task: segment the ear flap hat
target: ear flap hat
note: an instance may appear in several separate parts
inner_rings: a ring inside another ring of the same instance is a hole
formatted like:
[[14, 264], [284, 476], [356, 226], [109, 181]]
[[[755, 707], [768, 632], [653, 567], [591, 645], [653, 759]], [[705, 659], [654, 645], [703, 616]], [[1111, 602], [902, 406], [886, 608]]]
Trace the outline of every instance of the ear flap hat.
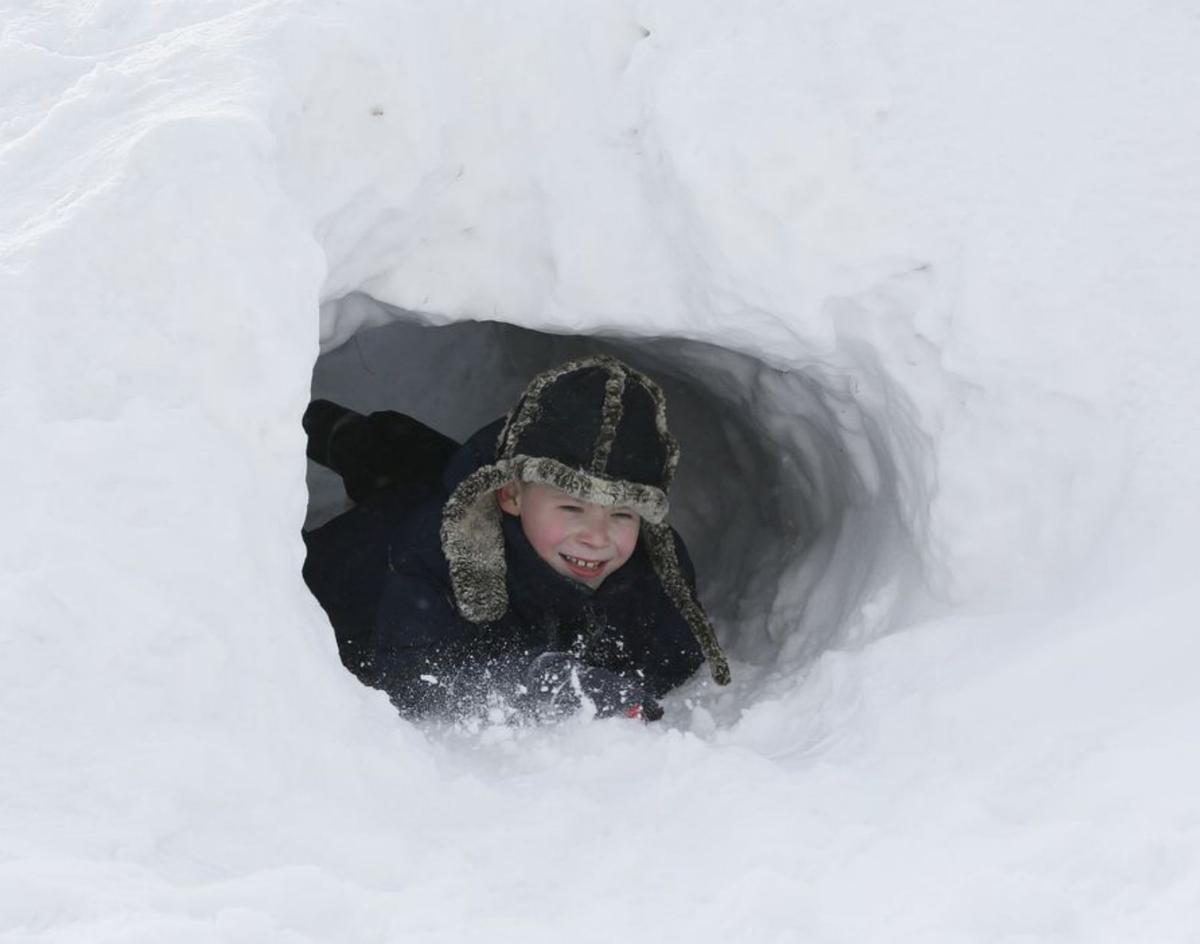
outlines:
[[548, 485], [581, 500], [607, 506], [626, 506], [642, 517], [642, 537], [651, 562], [665, 592], [695, 636], [718, 684], [729, 683], [729, 667], [710, 623], [691, 590], [678, 562], [673, 532], [665, 522], [669, 490], [679, 458], [679, 446], [667, 428], [665, 398], [655, 382], [610, 356], [594, 356], [572, 361], [537, 375], [525, 390], [498, 437], [495, 463], [478, 468], [455, 488], [444, 506], [441, 530], [442, 547], [449, 566], [456, 604], [463, 617], [476, 624], [500, 619], [508, 609], [502, 514], [493, 493], [511, 480]]

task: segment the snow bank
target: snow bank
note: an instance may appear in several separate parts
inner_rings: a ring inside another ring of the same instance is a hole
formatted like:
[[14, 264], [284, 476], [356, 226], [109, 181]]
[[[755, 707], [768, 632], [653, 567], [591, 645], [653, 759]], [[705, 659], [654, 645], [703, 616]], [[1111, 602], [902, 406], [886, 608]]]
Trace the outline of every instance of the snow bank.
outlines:
[[[656, 4], [210, 4], [112, 3], [5, 10], [0, 38], [0, 281], [9, 330], [0, 357], [8, 525], [0, 531], [0, 744], [0, 929], [12, 941], [501, 939], [611, 941], [615, 935], [732, 940], [1191, 940], [1196, 930], [1199, 771], [1185, 740], [1197, 721], [1192, 548], [1198, 474], [1194, 247], [1200, 239], [1197, 21], [1183, 10], [1008, 4], [970, 10]], [[418, 338], [471, 406], [425, 395], [452, 432], [501, 410], [530, 365], [587, 334], [668, 377], [697, 466], [678, 511], [702, 550], [710, 600], [739, 660], [732, 690], [688, 689], [658, 727], [583, 722], [536, 732], [416, 730], [339, 668], [329, 628], [299, 578], [306, 499], [300, 419], [316, 359], [361, 356], [370, 328], [400, 318], [375, 337]], [[706, 470], [751, 486], [723, 496]]]

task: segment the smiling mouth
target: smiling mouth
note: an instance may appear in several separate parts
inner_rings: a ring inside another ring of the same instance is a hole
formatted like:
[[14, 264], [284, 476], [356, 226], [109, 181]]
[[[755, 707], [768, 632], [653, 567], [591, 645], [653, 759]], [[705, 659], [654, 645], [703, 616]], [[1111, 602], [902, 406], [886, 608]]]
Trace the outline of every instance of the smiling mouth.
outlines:
[[593, 577], [602, 573], [608, 561], [590, 561], [565, 554], [559, 554], [573, 573], [580, 576]]

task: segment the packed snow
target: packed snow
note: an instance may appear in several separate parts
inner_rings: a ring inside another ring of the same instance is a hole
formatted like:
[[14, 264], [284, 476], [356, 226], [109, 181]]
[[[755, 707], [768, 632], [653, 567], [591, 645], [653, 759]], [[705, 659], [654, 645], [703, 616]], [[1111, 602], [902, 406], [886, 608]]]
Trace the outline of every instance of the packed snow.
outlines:
[[[1195, 536], [1200, 525], [1200, 278], [1194, 255], [1200, 240], [1200, 17], [1184, 4], [797, 4], [682, 2], [348, 3], [107, 0], [89, 5], [0, 1], [0, 289], [7, 328], [0, 364], [7, 512], [0, 538], [0, 942], [420, 941], [1191, 942], [1200, 939], [1200, 705]], [[341, 667], [328, 621], [301, 581], [302, 528], [341, 508], [337, 485], [306, 465], [300, 417], [313, 392], [361, 409], [405, 409], [459, 438], [504, 412], [532, 372], [583, 349], [611, 351], [663, 379], [684, 455], [672, 518], [695, 553], [704, 598], [733, 660], [734, 684], [721, 690], [699, 676], [669, 699], [662, 723], [577, 718], [558, 726], [412, 725]]]

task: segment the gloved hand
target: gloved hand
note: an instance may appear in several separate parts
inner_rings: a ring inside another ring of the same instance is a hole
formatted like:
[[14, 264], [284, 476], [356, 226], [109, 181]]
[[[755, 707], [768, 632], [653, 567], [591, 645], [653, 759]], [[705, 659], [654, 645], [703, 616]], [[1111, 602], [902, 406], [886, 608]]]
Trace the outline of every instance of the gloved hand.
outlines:
[[394, 486], [437, 482], [446, 464], [458, 448], [458, 443], [406, 415], [393, 411], [377, 411], [365, 416], [327, 400], [315, 400], [308, 406], [302, 422], [308, 435], [308, 457], [342, 476], [348, 497], [359, 503], [377, 492]]
[[593, 705], [598, 717], [608, 717], [620, 714], [649, 721], [657, 720], [663, 716], [663, 710], [640, 680], [583, 663], [566, 653], [552, 652], [535, 657], [525, 673], [525, 697], [535, 714], [549, 718], [563, 717], [580, 710], [586, 700]]

